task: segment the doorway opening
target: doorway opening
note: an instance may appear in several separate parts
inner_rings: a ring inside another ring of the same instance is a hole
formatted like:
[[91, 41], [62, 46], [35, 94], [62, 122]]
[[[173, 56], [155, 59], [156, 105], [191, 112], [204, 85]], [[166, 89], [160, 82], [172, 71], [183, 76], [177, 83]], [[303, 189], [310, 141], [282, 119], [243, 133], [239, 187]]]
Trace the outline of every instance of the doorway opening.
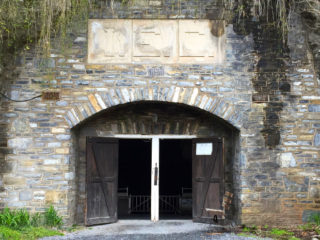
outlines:
[[159, 205], [160, 219], [192, 219], [192, 139], [162, 139], [160, 143], [160, 192]]
[[151, 193], [151, 141], [148, 139], [119, 139], [119, 143], [118, 188], [118, 216], [120, 219], [133, 218], [150, 219]]
[[[156, 222], [160, 218], [166, 218], [168, 214], [173, 218], [179, 218], [190, 213], [190, 206], [192, 203], [192, 217], [194, 221], [201, 221], [210, 216], [202, 209], [221, 209], [221, 202], [226, 192], [234, 193], [231, 205], [225, 212], [225, 219], [237, 220], [239, 206], [237, 178], [240, 164], [239, 151], [239, 131], [214, 115], [196, 108], [180, 104], [153, 102], [146, 102], [142, 101], [113, 107], [102, 112], [83, 122], [75, 130], [77, 159], [76, 166], [77, 181], [76, 198], [76, 215], [78, 223], [89, 225], [114, 222], [120, 217], [139, 218], [145, 214], [146, 218]], [[128, 197], [137, 195], [146, 195], [151, 198], [150, 209], [147, 202], [147, 212], [137, 213], [130, 211], [134, 207]], [[178, 195], [183, 199], [179, 201], [180, 206], [173, 208], [175, 213], [164, 213], [159, 198], [164, 195]], [[138, 181], [138, 177], [144, 177], [143, 184]], [[136, 186], [144, 186], [140, 193]], [[192, 164], [188, 159], [185, 155], [191, 155]], [[171, 188], [175, 183], [180, 183], [173, 190]], [[148, 157], [140, 157], [139, 154], [146, 154]], [[187, 171], [192, 177], [184, 176]], [[182, 167], [191, 170], [180, 171]], [[101, 212], [96, 206], [101, 206]], [[123, 199], [118, 203], [117, 198]], [[184, 154], [181, 158], [178, 153]], [[167, 154], [176, 156], [172, 158]], [[181, 149], [181, 145], [186, 146]], [[179, 182], [183, 178], [183, 183]], [[99, 223], [95, 220], [99, 218]], [[219, 164], [215, 164], [218, 160]]]

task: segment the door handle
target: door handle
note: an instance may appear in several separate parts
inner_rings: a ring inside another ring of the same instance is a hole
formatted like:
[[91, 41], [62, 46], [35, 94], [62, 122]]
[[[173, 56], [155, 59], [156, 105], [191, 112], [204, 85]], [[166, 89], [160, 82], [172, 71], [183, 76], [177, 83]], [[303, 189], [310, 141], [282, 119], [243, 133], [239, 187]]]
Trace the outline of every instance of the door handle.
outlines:
[[157, 186], [158, 184], [158, 170], [157, 163], [154, 169], [154, 185]]

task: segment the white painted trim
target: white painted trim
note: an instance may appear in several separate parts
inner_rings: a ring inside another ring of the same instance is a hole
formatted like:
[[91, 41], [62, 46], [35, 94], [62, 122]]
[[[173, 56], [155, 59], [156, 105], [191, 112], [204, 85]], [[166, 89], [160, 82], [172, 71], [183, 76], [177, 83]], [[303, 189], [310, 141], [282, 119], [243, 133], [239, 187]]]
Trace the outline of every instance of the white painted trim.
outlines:
[[190, 139], [197, 138], [197, 136], [195, 135], [150, 135], [132, 134], [115, 134], [117, 135], [109, 136], [107, 137], [111, 137], [123, 139], [151, 139], [155, 138], [162, 139]]
[[[159, 138], [153, 136], [152, 141], [152, 165], [151, 184], [151, 220], [154, 222], [159, 221], [159, 175], [160, 171], [159, 164], [159, 151], [160, 143]], [[155, 176], [155, 169], [158, 168], [157, 172], [158, 170], [157, 176]], [[155, 184], [156, 181], [156, 186]]]

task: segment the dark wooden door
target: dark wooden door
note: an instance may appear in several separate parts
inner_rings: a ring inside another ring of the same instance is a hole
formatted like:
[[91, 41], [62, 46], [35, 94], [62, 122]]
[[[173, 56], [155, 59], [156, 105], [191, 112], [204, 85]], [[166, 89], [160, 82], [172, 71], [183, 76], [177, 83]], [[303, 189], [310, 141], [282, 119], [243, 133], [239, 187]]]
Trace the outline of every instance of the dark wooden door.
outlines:
[[87, 159], [86, 176], [86, 191], [87, 195], [86, 212], [86, 225], [91, 225], [117, 222], [117, 192], [118, 170], [118, 150], [119, 148], [118, 139], [111, 138], [91, 137], [87, 137], [87, 142], [86, 155]]
[[193, 199], [193, 220], [199, 222], [205, 222], [212, 221], [212, 216], [206, 212], [206, 208], [215, 209], [222, 209], [223, 194], [224, 190], [223, 167], [223, 144], [222, 139], [214, 138], [209, 138], [205, 139], [193, 139], [193, 147], [192, 153], [193, 157], [192, 161]]

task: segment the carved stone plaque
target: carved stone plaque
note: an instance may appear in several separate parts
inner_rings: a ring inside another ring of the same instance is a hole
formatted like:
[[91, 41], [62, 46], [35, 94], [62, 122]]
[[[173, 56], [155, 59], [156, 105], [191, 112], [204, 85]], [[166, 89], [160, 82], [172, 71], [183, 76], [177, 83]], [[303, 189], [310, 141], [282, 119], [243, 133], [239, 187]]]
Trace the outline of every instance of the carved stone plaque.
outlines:
[[203, 20], [183, 20], [179, 22], [179, 52], [180, 62], [183, 63], [193, 62], [202, 63], [200, 62], [207, 63], [222, 62], [224, 58], [225, 35], [217, 37], [212, 34], [212, 28], [214, 27], [215, 21]]
[[[119, 63], [123, 64], [128, 63], [201, 63], [210, 64], [223, 62], [225, 51], [225, 42], [224, 25], [221, 20], [218, 25], [217, 22], [208, 20], [139, 20], [117, 19], [95, 20], [89, 20], [88, 63], [98, 64]], [[220, 35], [216, 36], [218, 32]]]
[[173, 63], [177, 61], [177, 36], [178, 22], [169, 20], [133, 20], [133, 62], [160, 62]]
[[89, 20], [89, 35], [88, 52], [89, 50], [88, 59], [88, 63], [126, 63], [131, 62], [131, 54], [132, 46], [131, 48], [132, 38], [132, 20], [116, 19], [117, 20], [109, 19], [104, 20]]

